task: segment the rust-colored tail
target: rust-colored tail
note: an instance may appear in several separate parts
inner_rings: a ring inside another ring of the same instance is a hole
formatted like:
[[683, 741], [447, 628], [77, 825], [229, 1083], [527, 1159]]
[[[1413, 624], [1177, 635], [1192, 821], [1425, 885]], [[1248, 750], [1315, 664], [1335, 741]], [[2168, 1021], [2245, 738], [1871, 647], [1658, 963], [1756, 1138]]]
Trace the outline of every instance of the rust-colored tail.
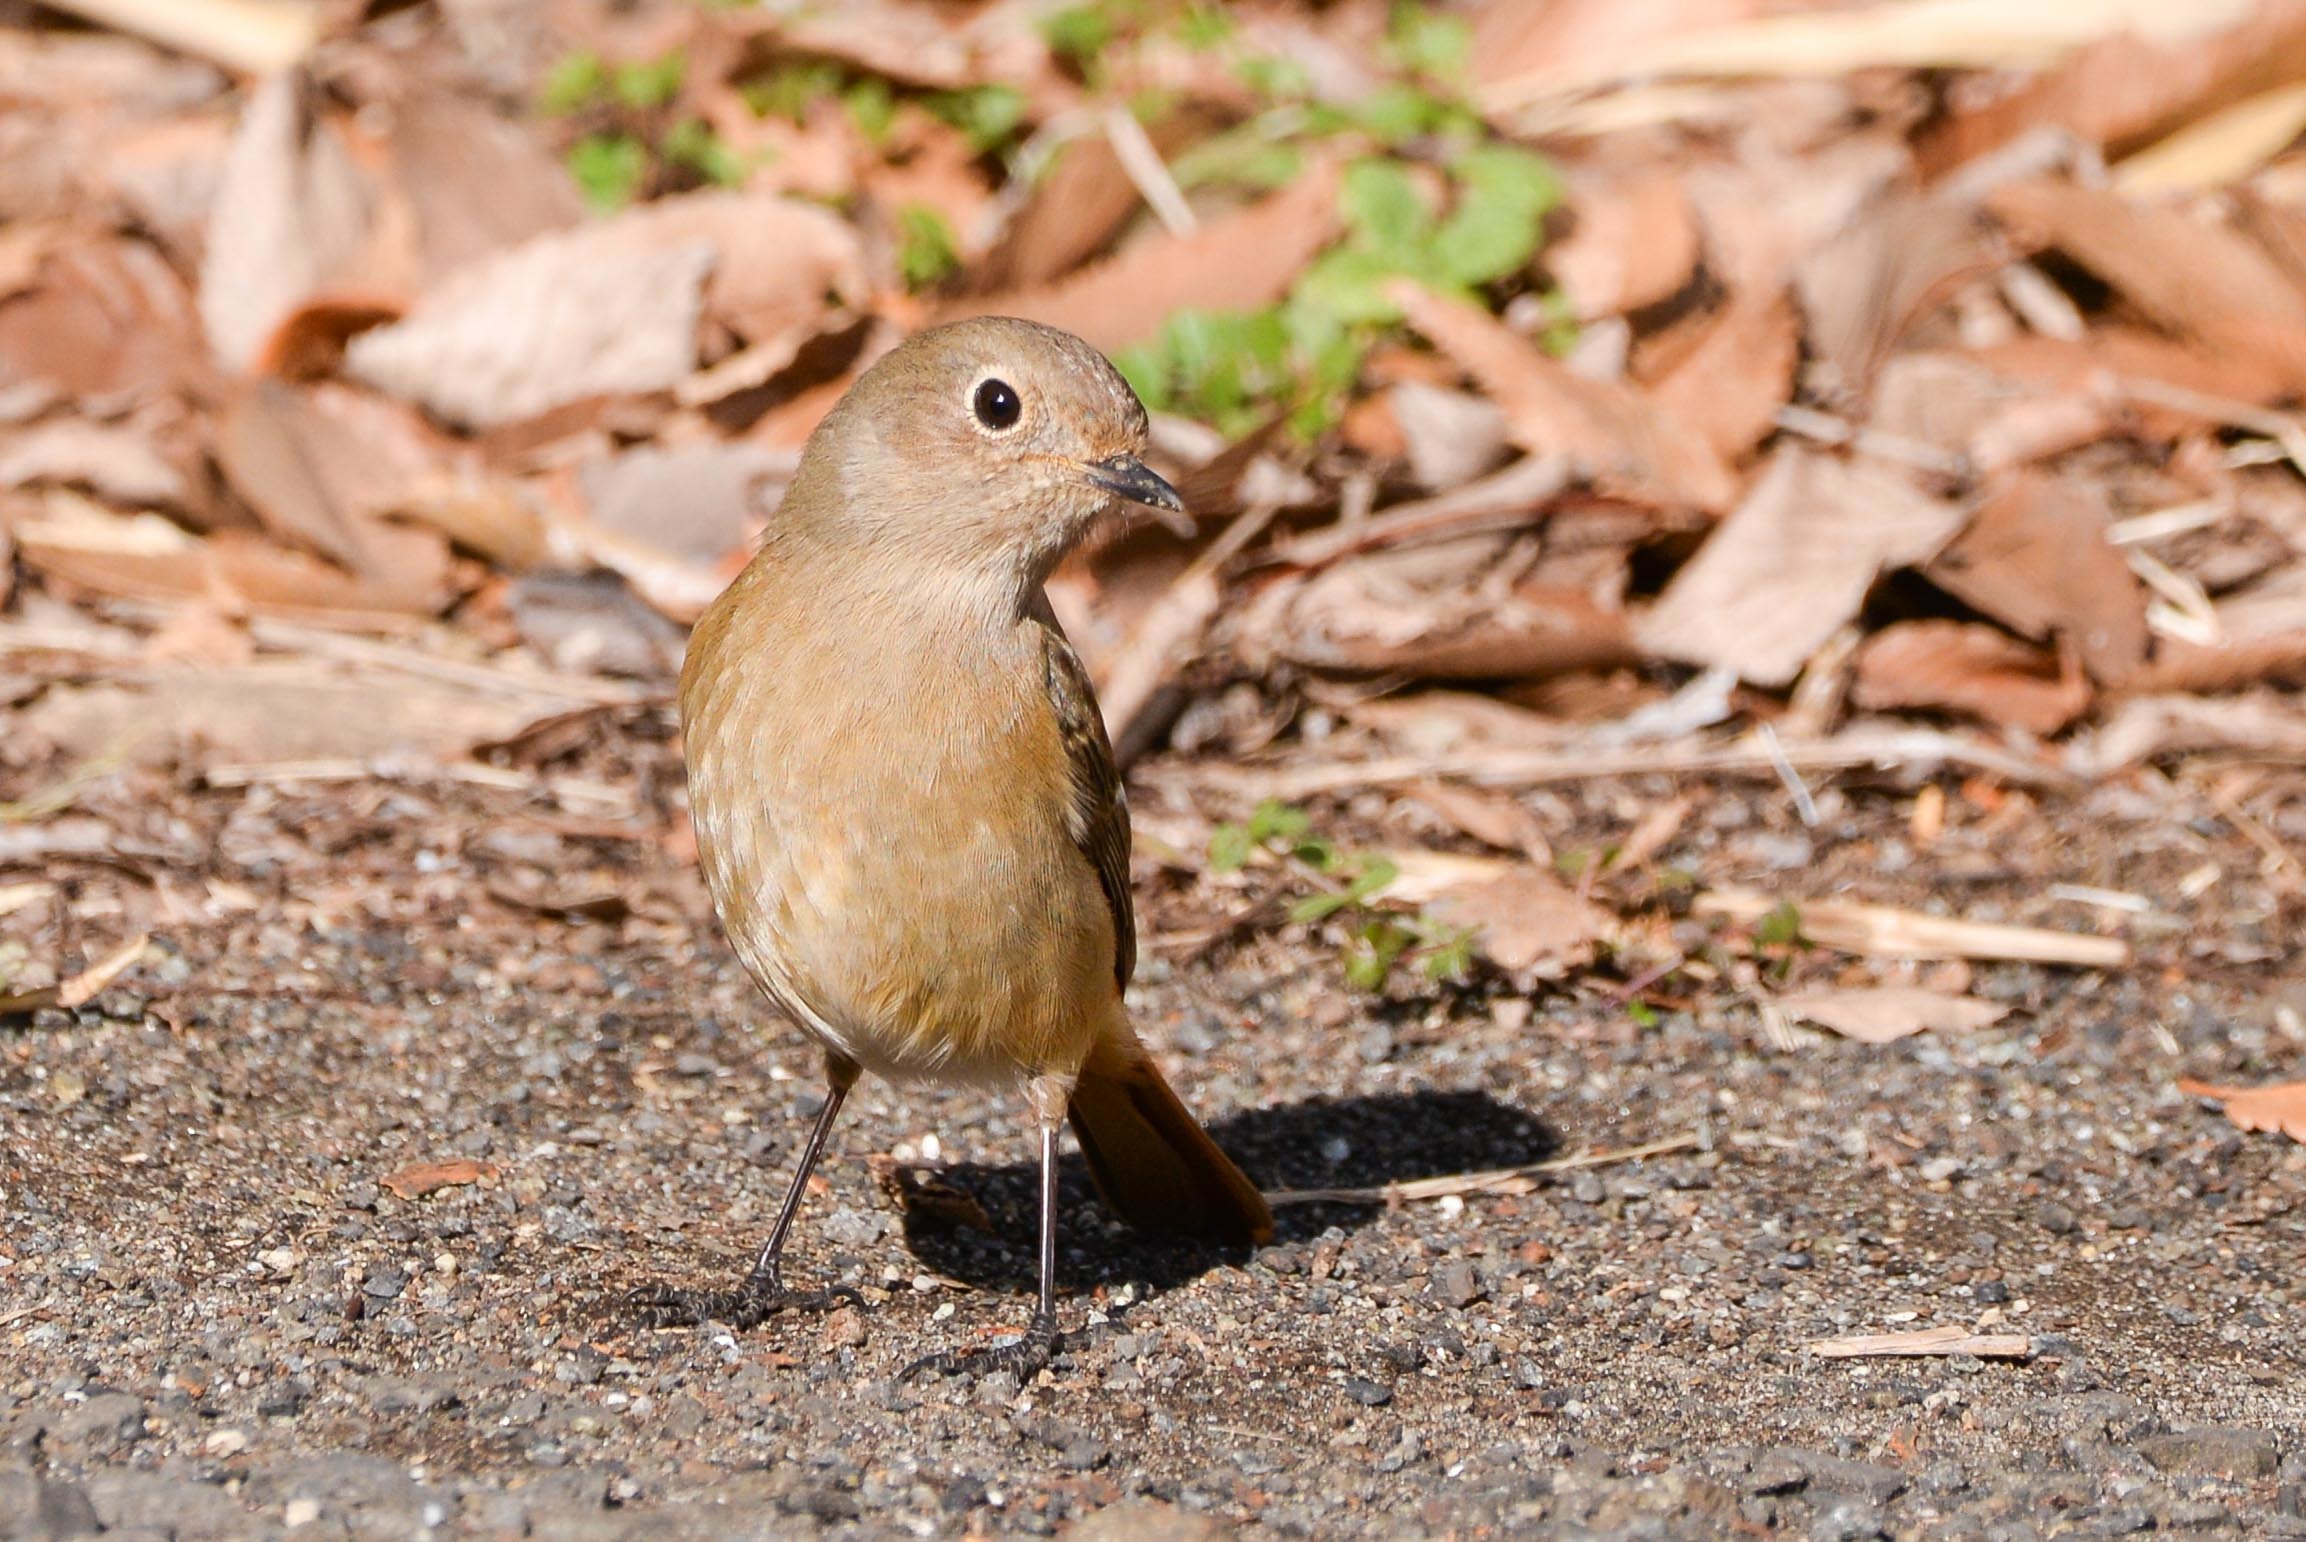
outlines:
[[1271, 1213], [1260, 1191], [1206, 1133], [1137, 1044], [1102, 1045], [1078, 1077], [1069, 1108], [1070, 1122], [1096, 1184], [1108, 1205], [1134, 1227], [1202, 1234], [1236, 1245], [1269, 1241], [1273, 1230]]

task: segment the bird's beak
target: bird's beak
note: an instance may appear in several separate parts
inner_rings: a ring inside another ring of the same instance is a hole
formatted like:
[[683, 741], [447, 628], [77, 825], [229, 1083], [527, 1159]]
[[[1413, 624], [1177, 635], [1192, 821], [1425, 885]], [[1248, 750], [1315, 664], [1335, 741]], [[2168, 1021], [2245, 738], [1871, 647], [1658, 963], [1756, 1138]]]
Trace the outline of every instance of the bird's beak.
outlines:
[[1103, 490], [1149, 509], [1164, 526], [1184, 539], [1193, 536], [1195, 527], [1174, 487], [1135, 456], [1123, 453], [1085, 464], [1082, 469], [1088, 481]]

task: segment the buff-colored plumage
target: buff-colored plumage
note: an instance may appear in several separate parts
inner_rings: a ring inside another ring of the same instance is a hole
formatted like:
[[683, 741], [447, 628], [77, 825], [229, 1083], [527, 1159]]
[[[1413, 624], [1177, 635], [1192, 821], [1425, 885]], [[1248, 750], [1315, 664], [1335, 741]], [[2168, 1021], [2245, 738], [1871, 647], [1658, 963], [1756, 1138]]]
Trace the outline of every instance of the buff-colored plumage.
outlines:
[[[1145, 411], [1109, 363], [1080, 340], [1028, 322], [987, 318], [921, 333], [869, 369], [817, 430], [756, 558], [700, 621], [691, 639], [680, 697], [692, 806], [705, 878], [731, 943], [763, 992], [827, 1047], [836, 1095], [859, 1068], [893, 1078], [1013, 1082], [1046, 1124], [1070, 1117], [1102, 1190], [1128, 1219], [1250, 1241], [1271, 1231], [1263, 1200], [1182, 1108], [1138, 1045], [1121, 1002], [1135, 950], [1127, 884], [1128, 817], [1086, 676], [1049, 613], [1040, 588], [1054, 562], [1124, 495], [1174, 505], [1174, 493], [1144, 469]], [[993, 385], [1015, 400], [1015, 421], [993, 423], [982, 408]]]

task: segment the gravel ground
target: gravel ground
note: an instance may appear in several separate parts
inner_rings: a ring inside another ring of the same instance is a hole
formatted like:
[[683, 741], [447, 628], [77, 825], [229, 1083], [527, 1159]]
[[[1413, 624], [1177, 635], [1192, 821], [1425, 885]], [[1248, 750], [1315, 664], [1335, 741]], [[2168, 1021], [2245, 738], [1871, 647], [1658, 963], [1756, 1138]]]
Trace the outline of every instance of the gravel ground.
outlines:
[[[433, 784], [178, 794], [128, 779], [90, 796], [116, 854], [52, 871], [69, 897], [12, 934], [68, 966], [147, 926], [156, 952], [94, 1003], [17, 1022], [0, 1044], [0, 1535], [680, 1537], [1054, 1533], [1091, 1538], [1285, 1534], [2021, 1538], [2151, 1532], [2306, 1538], [2306, 1338], [2300, 1324], [2306, 1149], [2234, 1129], [2170, 1081], [2296, 1076], [2306, 971], [2287, 958], [2294, 910], [2265, 889], [2256, 851], [2168, 789], [1986, 811], [1957, 796], [1945, 839], [1912, 851], [1899, 788], [1829, 787], [1814, 835], [1750, 785], [1708, 786], [1665, 860], [1722, 881], [2091, 928], [2102, 915], [2047, 895], [2059, 879], [2171, 897], [2128, 925], [2142, 962], [2123, 976], [1979, 965], [1969, 988], [2017, 1008], [1992, 1030], [1872, 1046], [1807, 1033], [1774, 1047], [1732, 991], [1638, 1023], [1589, 982], [1529, 1000], [1491, 989], [1390, 1004], [1345, 995], [1327, 950], [1288, 930], [1196, 951], [1159, 944], [1240, 901], [1223, 887], [1145, 868], [1151, 955], [1135, 999], [1187, 1097], [1268, 1185], [1366, 1184], [1696, 1134], [1680, 1152], [1550, 1175], [1527, 1193], [1381, 1208], [1292, 1206], [1273, 1245], [1234, 1257], [1144, 1242], [1111, 1227], [1072, 1168], [1061, 1258], [1066, 1348], [1033, 1385], [897, 1382], [914, 1356], [1021, 1324], [1030, 1280], [1029, 1144], [1015, 1105], [979, 1094], [861, 1090], [802, 1219], [790, 1275], [860, 1287], [869, 1306], [750, 1332], [630, 1330], [616, 1301], [640, 1282], [729, 1278], [759, 1239], [818, 1094], [798, 1035], [759, 1014], [659, 816], [573, 817], [544, 795]], [[1825, 1335], [1980, 1322], [2033, 1338], [2028, 1359], [1821, 1360], [1803, 1346]], [[1600, 839], [1675, 789], [1641, 779], [1542, 801], [1549, 822]], [[669, 786], [662, 743], [612, 741], [602, 784]], [[413, 1163], [466, 1161], [479, 1180], [404, 1199], [383, 1181]], [[900, 1207], [869, 1159], [961, 1192]], [[2177, 876], [2209, 862], [2222, 877], [2186, 901]], [[1383, 807], [1328, 811], [1397, 835]], [[949, 1218], [975, 1201], [991, 1233]]]

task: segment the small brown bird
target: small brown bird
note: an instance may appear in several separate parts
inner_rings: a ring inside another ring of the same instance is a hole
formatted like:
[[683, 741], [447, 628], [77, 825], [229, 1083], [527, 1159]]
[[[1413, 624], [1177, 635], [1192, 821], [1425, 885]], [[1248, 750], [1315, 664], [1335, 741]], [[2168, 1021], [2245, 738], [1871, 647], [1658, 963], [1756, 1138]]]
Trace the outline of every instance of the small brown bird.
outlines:
[[1129, 1223], [1247, 1243], [1271, 1236], [1265, 1199], [1184, 1108], [1132, 1031], [1122, 1000], [1134, 963], [1127, 805], [1088, 677], [1050, 611], [1041, 586], [1055, 564], [1094, 524], [1130, 503], [1180, 511], [1177, 493], [1145, 465], [1146, 411], [1113, 366], [1081, 339], [1025, 320], [987, 318], [921, 332], [868, 369], [814, 433], [759, 553], [694, 628], [679, 689], [691, 801], [703, 873], [725, 931], [759, 988], [824, 1047], [828, 1093], [758, 1263], [735, 1291], [643, 1290], [634, 1301], [658, 1325], [717, 1319], [748, 1327], [785, 1308], [822, 1308], [854, 1292], [787, 1290], [778, 1264], [806, 1184], [846, 1094], [864, 1070], [894, 1079], [1019, 1085], [1040, 1131], [1039, 1304], [1024, 1338], [1000, 1349], [930, 1356], [912, 1370], [1034, 1372], [1053, 1354], [1057, 1139], [1068, 1117], [1105, 1201]]

